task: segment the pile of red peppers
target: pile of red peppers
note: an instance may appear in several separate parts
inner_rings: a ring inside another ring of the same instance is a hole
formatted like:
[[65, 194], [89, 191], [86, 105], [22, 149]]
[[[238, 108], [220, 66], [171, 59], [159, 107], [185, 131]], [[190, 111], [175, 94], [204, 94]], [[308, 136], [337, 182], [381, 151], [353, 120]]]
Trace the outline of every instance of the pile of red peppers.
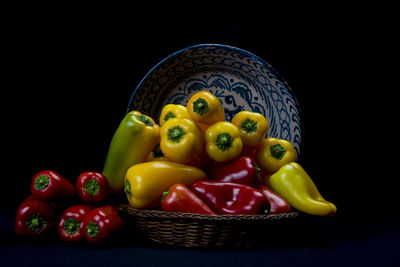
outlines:
[[232, 215], [247, 214], [272, 214], [285, 213], [291, 210], [290, 206], [286, 200], [269, 188], [263, 185], [260, 176], [260, 171], [254, 159], [248, 156], [244, 156], [235, 160], [225, 163], [212, 166], [209, 172], [210, 180], [200, 180], [193, 183], [190, 187], [180, 184], [173, 185], [170, 190], [164, 193], [161, 207], [163, 211], [178, 212], [188, 212], [202, 214], [228, 214]]
[[75, 242], [85, 239], [90, 243], [96, 244], [107, 238], [113, 233], [124, 227], [124, 222], [119, 216], [115, 207], [106, 204], [110, 194], [110, 187], [105, 176], [96, 172], [84, 172], [78, 177], [75, 187], [70, 181], [63, 177], [58, 173], [50, 170], [46, 170], [38, 173], [33, 177], [31, 185], [31, 195], [25, 198], [18, 208], [15, 221], [15, 233], [20, 236], [35, 235], [40, 235], [48, 233], [56, 227], [60, 239], [67, 242]]

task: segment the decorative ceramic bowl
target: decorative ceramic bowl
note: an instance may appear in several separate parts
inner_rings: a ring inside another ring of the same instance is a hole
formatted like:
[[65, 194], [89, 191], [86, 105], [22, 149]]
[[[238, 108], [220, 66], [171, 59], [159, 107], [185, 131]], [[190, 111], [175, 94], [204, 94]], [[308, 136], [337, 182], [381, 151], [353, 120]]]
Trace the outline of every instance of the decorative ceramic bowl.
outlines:
[[211, 44], [200, 44], [183, 49], [172, 54], [153, 67], [142, 80], [132, 94], [128, 107], [128, 111], [137, 110], [154, 118], [157, 122], [163, 106], [169, 103], [185, 105], [191, 96], [198, 91], [206, 90], [211, 92], [221, 100], [226, 116], [226, 121], [230, 121], [235, 114], [244, 110], [258, 112], [264, 115], [269, 123], [269, 130], [266, 137], [274, 137], [290, 141], [294, 146], [299, 156], [301, 141], [301, 131], [299, 113], [297, 102], [289, 86], [273, 67], [262, 59], [251, 53], [241, 49], [225, 45]]

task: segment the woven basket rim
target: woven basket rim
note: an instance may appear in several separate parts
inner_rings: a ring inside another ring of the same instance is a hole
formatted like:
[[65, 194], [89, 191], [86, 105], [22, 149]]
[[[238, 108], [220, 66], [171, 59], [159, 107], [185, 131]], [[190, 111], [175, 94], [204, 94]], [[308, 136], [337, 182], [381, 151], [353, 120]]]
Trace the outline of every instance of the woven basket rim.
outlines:
[[201, 214], [178, 212], [167, 212], [160, 210], [145, 210], [133, 208], [127, 204], [121, 204], [116, 208], [120, 211], [128, 214], [134, 217], [142, 218], [147, 219], [161, 219], [174, 220], [178, 219], [189, 220], [203, 221], [224, 222], [255, 222], [274, 221], [284, 219], [292, 219], [300, 217], [300, 212], [296, 211], [292, 211], [287, 213], [276, 214], [258, 215], [217, 215]]

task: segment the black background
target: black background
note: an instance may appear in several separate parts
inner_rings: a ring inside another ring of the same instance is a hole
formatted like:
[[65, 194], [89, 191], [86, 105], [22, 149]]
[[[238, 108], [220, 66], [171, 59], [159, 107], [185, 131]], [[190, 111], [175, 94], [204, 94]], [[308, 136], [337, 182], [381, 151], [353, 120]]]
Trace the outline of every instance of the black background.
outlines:
[[[51, 169], [59, 172], [73, 182], [82, 171], [101, 171], [111, 137], [125, 113], [131, 93], [150, 68], [175, 51], [195, 44], [212, 43], [226, 44], [247, 50], [266, 60], [287, 80], [299, 102], [303, 132], [303, 144], [299, 161], [315, 182], [323, 196], [337, 205], [339, 214], [331, 222], [341, 227], [349, 221], [355, 222], [352, 226], [368, 237], [368, 227], [361, 223], [383, 221], [395, 222], [397, 215], [395, 175], [388, 167], [388, 156], [396, 143], [389, 117], [392, 111], [387, 98], [393, 91], [386, 83], [392, 72], [385, 62], [393, 60], [389, 50], [393, 47], [392, 22], [389, 8], [334, 6], [300, 7], [296, 6], [276, 7], [266, 6], [230, 6], [221, 8], [204, 6], [183, 7], [136, 7], [132, 8], [103, 6], [77, 7], [21, 7], [11, 10], [6, 22], [3, 54], [6, 64], [3, 103], [5, 162], [3, 166], [3, 181], [7, 182], [2, 196], [2, 206], [10, 212], [2, 232], [12, 230], [13, 210], [29, 192], [30, 181], [35, 173], [44, 169]], [[16, 240], [7, 232], [17, 251], [20, 240]], [[387, 138], [394, 141], [386, 144]]]

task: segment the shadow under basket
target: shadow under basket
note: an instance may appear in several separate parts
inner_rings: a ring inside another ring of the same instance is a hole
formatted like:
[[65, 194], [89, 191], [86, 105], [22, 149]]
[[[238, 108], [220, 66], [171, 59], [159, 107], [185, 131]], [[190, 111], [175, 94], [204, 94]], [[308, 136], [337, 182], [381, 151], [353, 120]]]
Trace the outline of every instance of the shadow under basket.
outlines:
[[206, 215], [189, 213], [171, 212], [166, 212], [158, 210], [143, 210], [135, 209], [126, 204], [122, 204], [117, 207], [121, 215], [128, 225], [132, 225], [149, 240], [165, 245], [189, 247], [192, 248], [246, 248], [254, 246], [261, 242], [265, 242], [265, 239], [271, 240], [275, 234], [282, 242], [283, 234], [287, 232], [300, 216], [300, 213], [296, 211], [281, 214], [261, 215]]

